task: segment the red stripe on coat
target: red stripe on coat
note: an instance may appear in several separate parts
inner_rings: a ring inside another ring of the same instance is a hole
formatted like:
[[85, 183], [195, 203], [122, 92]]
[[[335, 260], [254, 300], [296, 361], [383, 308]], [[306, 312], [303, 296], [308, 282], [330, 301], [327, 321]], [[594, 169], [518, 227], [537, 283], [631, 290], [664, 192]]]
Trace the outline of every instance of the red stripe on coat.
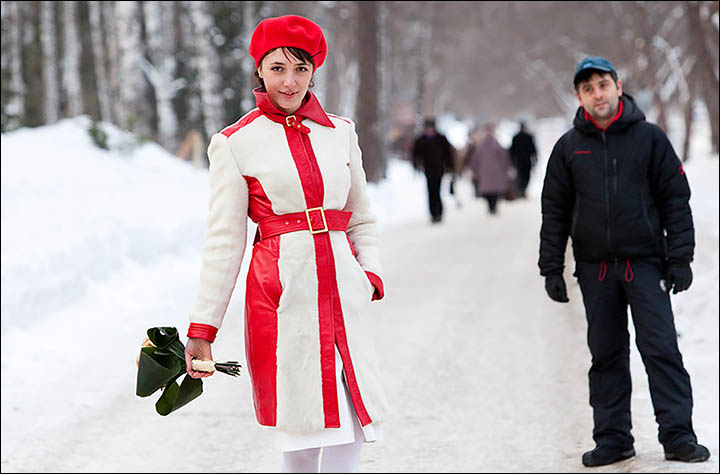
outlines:
[[[333, 287], [336, 283], [334, 277], [334, 263], [332, 259], [332, 250], [328, 232], [313, 235], [316, 258], [316, 267], [318, 282], [318, 310], [322, 392], [325, 423], [326, 428], [340, 428], [337, 392], [337, 385], [335, 369], [335, 354], [333, 314]], [[288, 143], [302, 186], [307, 208], [321, 207], [323, 205], [324, 187], [322, 176], [313, 152], [310, 140], [307, 135], [295, 129], [288, 127], [284, 127]]]
[[252, 221], [257, 223], [261, 219], [275, 215], [272, 208], [272, 204], [259, 180], [255, 177], [243, 175], [244, 178], [248, 186], [249, 196], [248, 211], [249, 209], [249, 216]]
[[234, 133], [241, 128], [251, 123], [262, 114], [258, 109], [252, 111], [242, 118], [236, 123], [225, 128], [221, 133], [228, 138]]
[[277, 311], [282, 290], [278, 267], [280, 236], [264, 240], [253, 246], [252, 257], [246, 281], [245, 326], [246, 356], [248, 363], [248, 371], [252, 380], [253, 398], [257, 419], [260, 424], [266, 426], [276, 426], [277, 416], [277, 352], [278, 324]]

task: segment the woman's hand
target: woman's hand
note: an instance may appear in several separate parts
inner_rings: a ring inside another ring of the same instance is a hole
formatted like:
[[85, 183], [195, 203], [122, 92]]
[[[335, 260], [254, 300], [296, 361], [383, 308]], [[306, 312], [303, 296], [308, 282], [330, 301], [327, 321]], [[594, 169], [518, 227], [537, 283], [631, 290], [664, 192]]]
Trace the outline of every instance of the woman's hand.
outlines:
[[199, 338], [189, 338], [188, 342], [185, 349], [185, 357], [187, 373], [193, 378], [203, 378], [211, 376], [214, 372], [203, 372], [192, 370], [192, 358], [203, 360], [212, 360], [211, 343], [205, 339]]

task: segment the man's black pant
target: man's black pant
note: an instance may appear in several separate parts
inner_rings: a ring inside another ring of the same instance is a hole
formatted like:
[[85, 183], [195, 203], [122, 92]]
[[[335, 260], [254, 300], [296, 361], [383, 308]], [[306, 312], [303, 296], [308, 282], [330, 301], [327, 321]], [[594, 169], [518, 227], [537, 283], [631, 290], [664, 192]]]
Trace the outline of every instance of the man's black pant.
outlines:
[[630, 355], [627, 309], [629, 303], [636, 334], [636, 343], [648, 376], [650, 393], [659, 430], [658, 440], [668, 449], [685, 440], [697, 441], [691, 422], [693, 404], [690, 378], [683, 365], [677, 342], [677, 337], [669, 295], [659, 285], [664, 271], [659, 257], [615, 262], [576, 262], [576, 273], [583, 296], [588, 324], [587, 338], [592, 358], [589, 380], [590, 403], [593, 408], [594, 418], [593, 439], [600, 445], [625, 449], [633, 446], [630, 404], [631, 398]]
[[438, 176], [426, 175], [427, 182], [429, 206], [430, 212], [433, 222], [438, 222], [442, 219], [443, 207], [440, 195], [440, 188], [442, 180], [442, 175]]

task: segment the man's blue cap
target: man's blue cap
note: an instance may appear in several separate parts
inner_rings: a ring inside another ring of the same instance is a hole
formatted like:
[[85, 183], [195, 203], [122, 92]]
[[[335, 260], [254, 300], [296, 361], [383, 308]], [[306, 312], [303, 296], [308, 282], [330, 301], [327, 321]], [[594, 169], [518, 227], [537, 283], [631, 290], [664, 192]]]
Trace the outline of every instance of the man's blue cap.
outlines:
[[616, 70], [612, 64], [608, 60], [603, 57], [597, 56], [590, 56], [583, 59], [578, 65], [574, 76], [573, 83], [576, 87], [577, 83], [578, 77], [582, 71], [590, 69], [602, 71], [607, 72], [612, 72], [616, 73]]

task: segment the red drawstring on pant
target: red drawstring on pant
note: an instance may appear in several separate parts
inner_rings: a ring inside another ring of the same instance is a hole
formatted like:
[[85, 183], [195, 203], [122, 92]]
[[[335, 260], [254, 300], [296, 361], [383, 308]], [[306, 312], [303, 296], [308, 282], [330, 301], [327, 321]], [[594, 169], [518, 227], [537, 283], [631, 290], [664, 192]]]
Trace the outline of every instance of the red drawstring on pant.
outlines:
[[625, 278], [626, 282], [630, 282], [633, 280], [634, 276], [630, 263], [630, 259], [627, 259], [626, 264]]
[[606, 275], [607, 271], [607, 265], [605, 261], [600, 262], [600, 269], [598, 277], [598, 281], [603, 281]]

